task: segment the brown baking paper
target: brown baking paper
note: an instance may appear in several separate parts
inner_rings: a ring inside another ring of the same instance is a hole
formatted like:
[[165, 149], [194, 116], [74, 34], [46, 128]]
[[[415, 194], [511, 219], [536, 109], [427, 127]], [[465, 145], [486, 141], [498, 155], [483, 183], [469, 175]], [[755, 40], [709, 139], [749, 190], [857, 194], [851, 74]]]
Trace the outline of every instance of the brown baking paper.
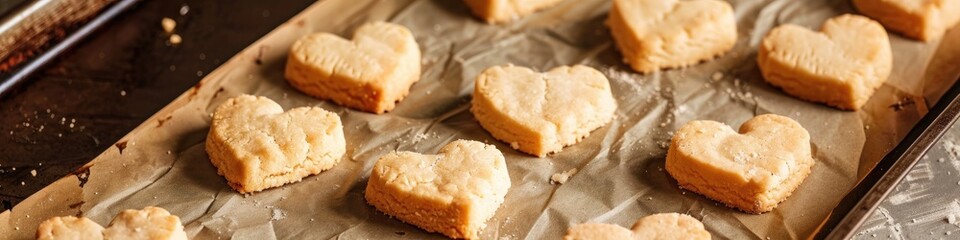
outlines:
[[[755, 62], [757, 46], [765, 33], [779, 24], [793, 23], [817, 29], [827, 18], [854, 11], [847, 1], [733, 0], [740, 32], [736, 49], [722, 57], [692, 67], [641, 75], [624, 66], [604, 23], [610, 3], [602, 0], [569, 0], [547, 10], [509, 24], [488, 25], [472, 17], [461, 1], [326, 0], [315, 4], [227, 62], [74, 175], [62, 179], [0, 215], [1, 238], [32, 238], [38, 222], [50, 216], [79, 214], [105, 225], [122, 209], [158, 205], [181, 217], [191, 238], [278, 239], [387, 239], [392, 238], [443, 239], [386, 216], [366, 204], [362, 196], [370, 170], [378, 157], [394, 150], [433, 153], [453, 139], [472, 139], [496, 145], [506, 156], [513, 185], [500, 209], [482, 234], [483, 239], [558, 239], [571, 224], [599, 222], [629, 226], [640, 217], [659, 212], [684, 212], [701, 220], [716, 238], [807, 238], [828, 215], [837, 202], [911, 128], [958, 75], [957, 65], [939, 59], [957, 59], [957, 51], [939, 45], [957, 41], [958, 33], [938, 42], [922, 43], [891, 34], [895, 63], [892, 75], [861, 112], [848, 112], [798, 100], [764, 83]], [[735, 127], [757, 114], [774, 113], [794, 118], [810, 131], [817, 164], [805, 182], [777, 210], [759, 215], [746, 214], [680, 189], [664, 170], [664, 158], [672, 131], [690, 120], [703, 119], [722, 121]], [[318, 106], [338, 113], [344, 121], [348, 153], [335, 168], [297, 183], [249, 195], [241, 195], [229, 188], [208, 160], [203, 145], [213, 109], [228, 98], [245, 93], [270, 97], [285, 107]], [[493, 138], [478, 125], [469, 110], [474, 77], [487, 66], [512, 64], [544, 70], [563, 65], [586, 64], [607, 74], [619, 105], [616, 119], [580, 143], [541, 159], [518, 152]], [[347, 36], [362, 23], [381, 20], [399, 23], [411, 29], [423, 51], [423, 77], [393, 112], [377, 115], [351, 110], [298, 93], [284, 81], [283, 71], [288, 48], [298, 37], [321, 30]], [[563, 185], [550, 184], [551, 175], [575, 168], [579, 170]]]

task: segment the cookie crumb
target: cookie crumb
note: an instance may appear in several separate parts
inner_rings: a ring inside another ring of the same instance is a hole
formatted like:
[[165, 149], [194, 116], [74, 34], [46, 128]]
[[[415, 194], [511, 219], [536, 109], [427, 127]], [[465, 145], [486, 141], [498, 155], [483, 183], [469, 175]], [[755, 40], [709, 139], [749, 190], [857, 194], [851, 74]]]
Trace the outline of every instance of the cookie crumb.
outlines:
[[573, 168], [566, 171], [559, 173], [553, 174], [550, 179], [550, 183], [553, 184], [561, 184], [561, 185], [567, 182], [578, 170], [577, 168]]
[[37, 175], [37, 171], [34, 169], [35, 170], [31, 170], [30, 172], [33, 177], [36, 177]]
[[717, 81], [721, 80], [724, 76], [725, 75], [721, 72], [715, 72], [711, 77], [713, 81]]
[[273, 208], [272, 211], [271, 221], [272, 220], [276, 221], [277, 220], [281, 220], [285, 218], [286, 217], [286, 213], [282, 211], [283, 210], [277, 208]]
[[176, 34], [172, 34], [169, 38], [169, 42], [174, 45], [177, 45], [181, 43], [182, 42], [182, 38], [180, 35]]
[[181, 16], [186, 15], [189, 11], [190, 9], [188, 5], [184, 4], [184, 6], [183, 4], [179, 10], [179, 13]]
[[172, 33], [174, 30], [176, 26], [176, 21], [170, 18], [164, 17], [161, 21], [161, 25], [163, 29], [166, 33]]

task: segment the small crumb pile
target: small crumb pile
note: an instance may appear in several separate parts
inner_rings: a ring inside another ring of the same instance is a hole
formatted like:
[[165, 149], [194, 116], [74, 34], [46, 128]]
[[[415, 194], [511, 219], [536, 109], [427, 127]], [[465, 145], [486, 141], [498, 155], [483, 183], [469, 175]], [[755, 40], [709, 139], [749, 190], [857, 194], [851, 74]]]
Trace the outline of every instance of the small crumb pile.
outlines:
[[559, 173], [553, 174], [550, 179], [550, 183], [553, 184], [563, 184], [567, 182], [578, 170], [577, 168], [572, 168], [572, 169]]
[[163, 29], [165, 33], [169, 34], [169, 38], [168, 40], [170, 44], [176, 45], [181, 44], [182, 40], [181, 36], [175, 33], [174, 32], [175, 28], [177, 24], [176, 21], [170, 18], [164, 17], [161, 21], [161, 26]]

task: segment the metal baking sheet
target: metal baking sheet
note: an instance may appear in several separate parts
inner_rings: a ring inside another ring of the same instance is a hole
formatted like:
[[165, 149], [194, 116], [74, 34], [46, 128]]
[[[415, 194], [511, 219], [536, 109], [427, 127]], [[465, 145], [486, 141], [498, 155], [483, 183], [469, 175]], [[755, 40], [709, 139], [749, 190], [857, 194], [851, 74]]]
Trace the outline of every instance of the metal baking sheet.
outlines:
[[[319, 238], [372, 239], [395, 238], [432, 239], [443, 238], [387, 217], [366, 204], [361, 196], [371, 167], [378, 157], [395, 149], [431, 153], [453, 139], [472, 139], [496, 145], [506, 155], [513, 185], [504, 203], [481, 236], [485, 239], [556, 239], [571, 225], [586, 222], [603, 222], [628, 226], [640, 217], [659, 212], [683, 212], [702, 220], [714, 237], [739, 239], [760, 238], [786, 239], [807, 238], [817, 231], [843, 197], [899, 142], [955, 80], [960, 66], [937, 66], [938, 59], [953, 59], [952, 38], [926, 44], [890, 35], [896, 63], [890, 78], [861, 112], [847, 112], [797, 100], [764, 83], [755, 64], [756, 47], [766, 32], [779, 24], [793, 23], [816, 28], [827, 18], [854, 11], [846, 1], [733, 0], [740, 34], [736, 49], [722, 57], [688, 68], [640, 75], [625, 67], [603, 23], [610, 1], [596, 0], [570, 1], [507, 25], [488, 25], [472, 17], [460, 1], [428, 0], [419, 1], [325, 0], [310, 7], [230, 60], [74, 175], [62, 179], [0, 215], [0, 230], [15, 238], [30, 238], [38, 223], [49, 216], [80, 214], [104, 225], [121, 209], [158, 205], [183, 218], [189, 236], [202, 239], [224, 237], [262, 239]], [[679, 188], [662, 168], [672, 131], [690, 120], [710, 119], [736, 126], [756, 114], [774, 113], [794, 118], [810, 131], [817, 164], [805, 183], [775, 211], [759, 215], [745, 214]], [[268, 96], [287, 108], [315, 105], [336, 112], [344, 121], [349, 153], [335, 168], [297, 183], [250, 195], [239, 195], [227, 186], [206, 158], [203, 143], [213, 109], [226, 99], [243, 93]], [[578, 144], [541, 160], [518, 152], [490, 137], [471, 116], [469, 106], [474, 77], [487, 66], [513, 64], [544, 70], [563, 65], [586, 64], [607, 74], [619, 104], [616, 120]], [[393, 113], [376, 115], [355, 111], [303, 95], [289, 86], [282, 77], [288, 47], [299, 37], [319, 30], [347, 36], [360, 24], [380, 19], [406, 25], [415, 34], [423, 55], [423, 76]], [[564, 185], [550, 184], [550, 175], [575, 168], [580, 170]]]

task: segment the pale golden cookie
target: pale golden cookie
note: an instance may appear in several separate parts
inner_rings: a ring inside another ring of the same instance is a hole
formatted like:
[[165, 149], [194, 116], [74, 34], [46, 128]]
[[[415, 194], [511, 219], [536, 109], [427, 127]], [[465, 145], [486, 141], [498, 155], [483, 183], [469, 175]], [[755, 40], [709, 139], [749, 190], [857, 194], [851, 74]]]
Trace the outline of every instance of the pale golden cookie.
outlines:
[[790, 118], [768, 114], [755, 117], [744, 123], [738, 133], [725, 124], [713, 121], [693, 121], [680, 128], [675, 134], [667, 154], [666, 167], [668, 172], [682, 187], [749, 213], [761, 213], [770, 211], [792, 194], [809, 174], [815, 162], [812, 156], [809, 134], [800, 124]]
[[510, 144], [514, 148], [530, 154], [542, 157], [551, 152], [559, 152], [563, 147], [575, 144], [590, 134], [590, 132], [605, 125], [612, 120], [617, 105], [606, 77], [598, 71], [587, 66], [577, 65], [572, 67], [558, 67], [544, 73], [536, 72], [528, 68], [511, 66], [499, 66], [488, 68], [479, 75], [476, 80], [471, 110], [483, 128], [496, 138]]
[[925, 41], [929, 41], [940, 38], [946, 31], [956, 25], [960, 20], [960, 0], [853, 0], [853, 3], [860, 12], [878, 21], [889, 29], [900, 33], [909, 37]]
[[564, 240], [626, 240], [630, 239], [645, 240], [671, 240], [676, 239], [699, 240], [707, 240], [711, 239], [710, 233], [706, 231], [703, 224], [698, 220], [686, 214], [672, 213], [663, 213], [648, 216], [640, 219], [633, 225], [632, 229], [627, 229], [617, 225], [597, 223], [586, 223], [577, 225], [568, 229], [567, 235], [564, 236]]
[[765, 80], [771, 84], [781, 88], [786, 93], [805, 100], [822, 103], [845, 110], [858, 110], [886, 80], [890, 74], [892, 66], [892, 53], [887, 34], [880, 24], [865, 17], [854, 15], [843, 15], [824, 22], [821, 32], [815, 32], [796, 25], [786, 24], [773, 29], [763, 40], [759, 50], [758, 63]]
[[363, 24], [356, 32], [351, 41], [329, 33], [318, 33], [305, 36], [294, 43], [290, 50], [285, 72], [286, 79], [292, 86], [309, 95], [322, 99], [329, 99], [341, 105], [373, 113], [382, 113], [394, 109], [397, 103], [407, 95], [411, 86], [420, 79], [421, 67], [421, 53], [412, 33], [405, 26], [383, 22]]
[[563, 0], [464, 0], [475, 15], [483, 19], [489, 23], [496, 23], [507, 22], [530, 14], [542, 9], [554, 6]]
[[404, 222], [415, 225], [429, 232], [437, 232], [453, 238], [477, 239], [486, 225], [486, 221], [492, 217], [503, 201], [511, 183], [503, 155], [496, 147], [474, 141], [458, 140], [445, 145], [437, 155], [426, 155], [410, 152], [395, 152], [382, 156], [375, 164], [366, 188], [365, 195], [367, 202], [379, 210]]
[[180, 221], [179, 217], [172, 215], [164, 209], [156, 207], [147, 207], [142, 210], [135, 210], [131, 209], [125, 210], [117, 215], [111, 222], [109, 227], [103, 231], [104, 239], [111, 240], [129, 239], [134, 240], [187, 240], [186, 234]]
[[714, 0], [614, 0], [612, 9], [606, 22], [625, 62], [638, 72], [647, 73], [662, 69], [688, 66], [719, 56], [733, 48], [738, 36], [733, 8], [726, 1]]
[[87, 218], [81, 217], [65, 216], [67, 217], [54, 217], [46, 220], [38, 226], [36, 238], [39, 240], [96, 240], [103, 239], [103, 233], [104, 228], [95, 222]]
[[211, 161], [220, 175], [225, 177], [231, 187], [241, 193], [257, 192], [265, 189], [299, 181], [303, 178], [330, 169], [339, 162], [346, 150], [342, 124], [338, 115], [316, 107], [300, 107], [284, 112], [281, 106], [268, 98], [243, 95], [228, 100], [218, 107], [214, 114], [205, 147]]

